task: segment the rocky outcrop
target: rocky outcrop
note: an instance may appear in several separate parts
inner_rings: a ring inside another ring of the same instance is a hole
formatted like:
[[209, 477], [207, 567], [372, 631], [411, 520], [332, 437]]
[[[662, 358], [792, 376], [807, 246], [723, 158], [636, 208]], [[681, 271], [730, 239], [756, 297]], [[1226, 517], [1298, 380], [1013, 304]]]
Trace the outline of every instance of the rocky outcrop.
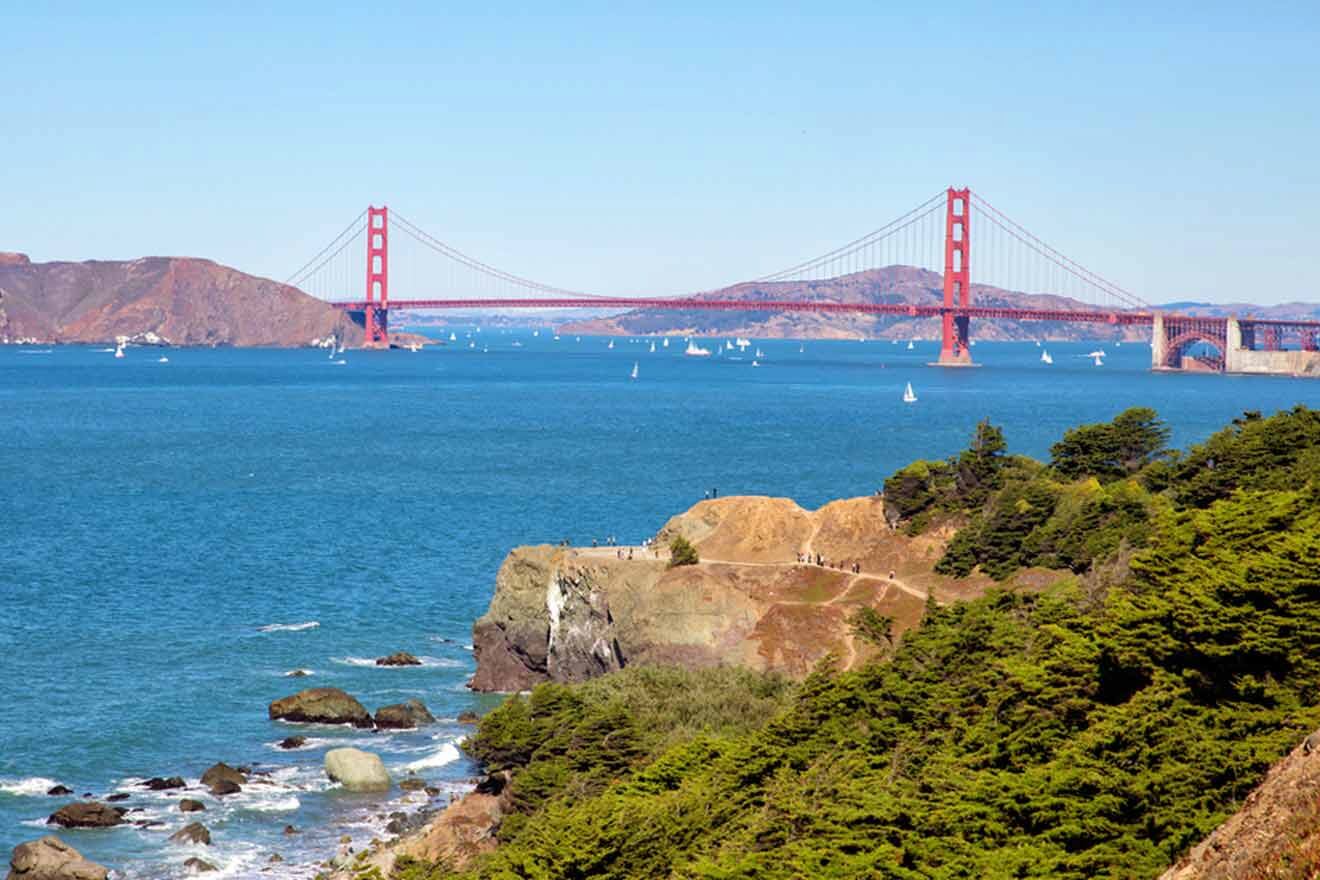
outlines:
[[206, 770], [201, 777], [201, 784], [206, 787], [214, 794], [218, 796], [240, 792], [242, 786], [248, 782], [245, 774], [221, 761]]
[[[480, 691], [523, 691], [544, 680], [579, 681], [637, 662], [703, 666], [735, 664], [802, 677], [830, 653], [846, 668], [875, 655], [877, 647], [855, 637], [849, 619], [864, 605], [893, 618], [896, 634], [919, 622], [928, 593], [941, 602], [979, 595], [991, 581], [979, 575], [957, 581], [933, 573], [952, 531], [936, 529], [914, 538], [893, 530], [885, 520], [883, 498], [872, 496], [837, 501], [811, 512], [786, 499], [736, 496], [702, 502], [666, 523], [657, 536], [658, 551], [634, 551], [632, 560], [614, 548], [521, 547], [510, 553], [500, 569], [489, 610], [473, 627], [477, 671], [468, 685]], [[700, 563], [669, 569], [665, 547], [680, 534], [698, 548]]]
[[75, 849], [54, 836], [48, 836], [38, 840], [21, 844], [14, 849], [10, 861], [10, 870], [7, 880], [107, 880], [108, 869], [86, 859]]
[[58, 809], [48, 818], [47, 823], [67, 828], [92, 828], [111, 827], [121, 824], [126, 810], [93, 801], [71, 803]]
[[291, 736], [283, 739], [277, 744], [280, 749], [291, 750], [300, 748], [306, 744], [307, 740], [305, 736]]
[[190, 857], [182, 864], [188, 874], [197, 874], [217, 871], [216, 866], [202, 859], [195, 857]]
[[354, 698], [339, 688], [327, 688], [308, 689], [272, 702], [268, 709], [269, 718], [290, 721], [335, 724], [350, 724], [355, 727], [368, 728], [372, 726], [371, 714]]
[[362, 792], [373, 792], [388, 791], [392, 782], [381, 760], [376, 754], [352, 748], [340, 748], [327, 751], [324, 762], [326, 772], [330, 779], [340, 784], [349, 791]]
[[61, 784], [58, 784], [47, 790], [46, 794], [49, 796], [64, 796], [73, 794], [73, 790]]
[[113, 342], [118, 336], [137, 337], [149, 334], [178, 345], [301, 346], [334, 334], [351, 345], [360, 345], [364, 332], [342, 312], [290, 286], [254, 276], [203, 259], [176, 257], [149, 257], [128, 261], [107, 261], [32, 263], [22, 254], [0, 255], [0, 338], [30, 337], [46, 342]]
[[170, 842], [182, 844], [196, 844], [211, 845], [211, 836], [209, 830], [199, 822], [192, 822], [169, 837]]
[[1270, 769], [1262, 783], [1247, 796], [1240, 809], [1162, 875], [1159, 880], [1238, 880], [1242, 878], [1311, 878], [1320, 861], [1320, 735], [1317, 730]]
[[194, 799], [184, 798], [179, 801], [178, 807], [181, 812], [194, 812], [205, 811], [206, 807], [203, 803]]
[[142, 783], [142, 786], [153, 791], [158, 791], [185, 787], [185, 781], [180, 777], [174, 776], [168, 778], [154, 777]]
[[420, 660], [410, 653], [399, 651], [387, 656], [376, 658], [375, 665], [380, 666], [418, 666], [422, 665]]
[[386, 706], [378, 709], [374, 717], [376, 727], [382, 729], [403, 729], [414, 728], [435, 722], [435, 718], [421, 701], [414, 698], [403, 703]]

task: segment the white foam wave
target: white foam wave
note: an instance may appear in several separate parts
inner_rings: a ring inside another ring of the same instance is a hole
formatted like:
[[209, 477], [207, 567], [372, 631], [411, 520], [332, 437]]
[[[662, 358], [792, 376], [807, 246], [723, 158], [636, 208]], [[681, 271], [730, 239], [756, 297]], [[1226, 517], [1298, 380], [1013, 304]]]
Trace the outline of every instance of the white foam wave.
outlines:
[[314, 674], [315, 670], [307, 668], [298, 668], [300, 669], [291, 670], [283, 673], [283, 677], [304, 677]]
[[290, 795], [265, 799], [256, 799], [243, 805], [246, 809], [265, 812], [285, 812], [297, 810], [301, 805], [301, 801], [295, 796]]
[[[417, 657], [421, 665], [381, 666], [377, 668], [392, 670], [402, 670], [424, 668], [457, 668], [465, 666], [461, 661], [422, 655]], [[334, 662], [344, 665], [360, 667], [377, 667], [375, 658], [347, 656], [332, 658]]]
[[452, 743], [445, 743], [440, 749], [426, 757], [405, 765], [406, 769], [413, 770], [431, 769], [441, 767], [459, 760], [462, 756], [456, 746]]
[[278, 623], [265, 625], [258, 628], [258, 632], [266, 633], [279, 632], [294, 632], [308, 630], [320, 627], [319, 621], [307, 621], [302, 623], [288, 624]]
[[47, 791], [58, 784], [55, 780], [42, 777], [30, 777], [21, 779], [7, 778], [0, 778], [0, 792], [18, 796], [45, 796]]

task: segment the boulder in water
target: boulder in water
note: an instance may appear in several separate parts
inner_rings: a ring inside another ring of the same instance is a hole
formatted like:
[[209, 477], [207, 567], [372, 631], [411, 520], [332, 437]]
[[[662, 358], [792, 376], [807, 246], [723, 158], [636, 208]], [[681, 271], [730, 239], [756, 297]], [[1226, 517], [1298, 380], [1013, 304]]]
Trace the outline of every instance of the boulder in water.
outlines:
[[179, 805], [179, 810], [183, 812], [193, 812], [204, 811], [206, 808], [202, 802], [194, 799], [185, 798], [180, 800]]
[[185, 787], [185, 782], [181, 777], [177, 776], [166, 778], [154, 777], [142, 783], [143, 787], [155, 791], [165, 790]]
[[10, 880], [106, 880], [109, 872], [105, 867], [85, 859], [79, 852], [54, 836], [48, 836], [37, 840], [21, 844], [14, 849], [10, 861]]
[[118, 792], [105, 797], [107, 802], [116, 802], [128, 800], [131, 796], [129, 793], [123, 792]]
[[215, 866], [197, 857], [191, 857], [184, 862], [184, 869], [190, 874], [194, 874], [208, 872], [212, 872], [218, 870]]
[[87, 828], [110, 827], [121, 824], [124, 810], [93, 801], [71, 803], [60, 808], [48, 818], [47, 824], [55, 824], [67, 828]]
[[384, 729], [403, 729], [419, 727], [424, 724], [435, 723], [435, 718], [420, 700], [414, 698], [403, 703], [386, 706], [377, 710], [374, 720], [376, 727]]
[[74, 794], [73, 790], [61, 784], [58, 784], [46, 791], [46, 794], [50, 796], [61, 796], [70, 795]]
[[399, 785], [400, 789], [407, 791], [415, 791], [424, 790], [426, 787], [424, 780], [417, 777], [410, 777], [400, 781]]
[[375, 663], [378, 666], [418, 666], [422, 665], [420, 660], [415, 656], [407, 652], [399, 651], [387, 656], [376, 658]]
[[199, 844], [210, 845], [211, 837], [209, 830], [199, 822], [192, 822], [169, 837], [170, 842], [184, 844]]
[[477, 724], [479, 721], [479, 717], [474, 711], [466, 710], [459, 713], [456, 719], [458, 723], [465, 724]]
[[201, 777], [201, 784], [206, 786], [217, 796], [239, 792], [242, 785], [247, 783], [247, 777], [239, 770], [228, 765], [223, 762], [219, 762], [206, 770]]
[[279, 748], [288, 750], [299, 748], [306, 744], [306, 737], [302, 736], [291, 736], [281, 740], [278, 744]]
[[351, 724], [356, 727], [369, 728], [373, 726], [370, 714], [355, 698], [338, 688], [312, 688], [272, 702], [268, 708], [269, 718], [297, 722], [306, 722], [336, 724]]
[[390, 787], [390, 778], [379, 756], [372, 753], [352, 748], [331, 749], [325, 756], [325, 769], [330, 779], [340, 783], [346, 790], [358, 792], [370, 792], [387, 791]]

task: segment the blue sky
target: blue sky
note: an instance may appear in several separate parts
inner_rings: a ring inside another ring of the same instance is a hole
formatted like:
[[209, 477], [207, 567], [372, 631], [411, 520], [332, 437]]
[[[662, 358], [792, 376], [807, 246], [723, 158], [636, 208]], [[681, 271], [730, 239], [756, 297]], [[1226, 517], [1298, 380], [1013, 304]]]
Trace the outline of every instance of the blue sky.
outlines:
[[0, 104], [4, 109], [0, 155], [6, 210], [0, 211], [0, 250], [22, 250], [39, 260], [195, 254], [282, 280], [370, 203], [388, 203], [439, 237], [494, 265], [556, 285], [605, 293], [671, 293], [753, 277], [814, 256], [874, 228], [948, 185], [968, 185], [1064, 252], [1149, 300], [1320, 300], [1312, 269], [1314, 212], [1320, 201], [1320, 4], [1123, 4], [1096, 11], [1085, 4], [800, 4], [672, 4], [393, 5], [280, 4], [280, 11], [243, 13], [128, 2], [119, 4], [10, 4], [0, 15]]

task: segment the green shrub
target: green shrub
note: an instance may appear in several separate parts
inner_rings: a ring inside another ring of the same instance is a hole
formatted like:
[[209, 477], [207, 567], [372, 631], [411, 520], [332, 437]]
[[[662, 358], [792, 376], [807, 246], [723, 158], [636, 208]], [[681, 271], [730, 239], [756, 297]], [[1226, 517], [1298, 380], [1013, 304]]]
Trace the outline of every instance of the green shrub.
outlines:
[[676, 535], [670, 543], [670, 556], [669, 567], [674, 567], [697, 564], [700, 560], [696, 549], [683, 535]]

